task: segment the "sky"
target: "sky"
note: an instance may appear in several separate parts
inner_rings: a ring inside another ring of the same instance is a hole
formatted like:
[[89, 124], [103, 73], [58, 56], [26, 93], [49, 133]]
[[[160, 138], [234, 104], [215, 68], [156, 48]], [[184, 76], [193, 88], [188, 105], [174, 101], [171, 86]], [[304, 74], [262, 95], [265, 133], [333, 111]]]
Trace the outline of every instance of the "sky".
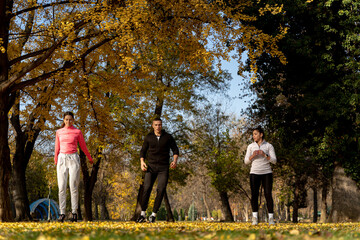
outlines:
[[234, 114], [238, 117], [241, 117], [242, 115], [241, 111], [246, 109], [249, 105], [250, 97], [248, 97], [241, 99], [240, 96], [243, 92], [242, 88], [244, 87], [239, 85], [251, 79], [247, 78], [243, 78], [237, 74], [238, 68], [238, 62], [234, 59], [230, 58], [230, 61], [224, 61], [226, 60], [221, 61], [222, 68], [230, 73], [232, 78], [229, 91], [227, 93], [231, 99], [227, 100], [224, 97], [219, 95], [214, 97], [214, 100], [223, 104], [225, 111], [229, 114]]

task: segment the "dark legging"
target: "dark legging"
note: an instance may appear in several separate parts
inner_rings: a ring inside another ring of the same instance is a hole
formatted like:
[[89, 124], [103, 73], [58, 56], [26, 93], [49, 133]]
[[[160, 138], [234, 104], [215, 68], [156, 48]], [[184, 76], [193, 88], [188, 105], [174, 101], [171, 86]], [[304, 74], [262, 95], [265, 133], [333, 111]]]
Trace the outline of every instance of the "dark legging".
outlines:
[[148, 170], [145, 174], [144, 183], [144, 190], [142, 198], [141, 205], [142, 211], [146, 211], [153, 186], [156, 180], [157, 179], [158, 179], [157, 190], [156, 196], [154, 204], [153, 211], [155, 214], [159, 210], [163, 197], [165, 193], [169, 175], [169, 166], [163, 166], [159, 168], [155, 167], [152, 167], [148, 166]]
[[254, 174], [250, 174], [251, 197], [252, 212], [258, 212], [258, 202], [260, 186], [262, 185], [263, 187], [267, 205], [268, 213], [273, 213], [273, 204], [272, 191], [273, 177], [272, 173], [260, 175]]

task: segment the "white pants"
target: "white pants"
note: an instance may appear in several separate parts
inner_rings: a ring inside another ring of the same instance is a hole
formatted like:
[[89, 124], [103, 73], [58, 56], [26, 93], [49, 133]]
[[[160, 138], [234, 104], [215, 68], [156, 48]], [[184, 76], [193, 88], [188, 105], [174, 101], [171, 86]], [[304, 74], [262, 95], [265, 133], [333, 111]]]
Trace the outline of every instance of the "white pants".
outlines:
[[78, 205], [78, 190], [80, 179], [80, 159], [78, 153], [68, 154], [61, 153], [58, 155], [57, 170], [57, 176], [59, 192], [59, 200], [60, 214], [65, 214], [66, 210], [66, 193], [68, 174], [69, 176], [69, 182], [71, 197], [71, 203], [72, 213], [77, 213]]

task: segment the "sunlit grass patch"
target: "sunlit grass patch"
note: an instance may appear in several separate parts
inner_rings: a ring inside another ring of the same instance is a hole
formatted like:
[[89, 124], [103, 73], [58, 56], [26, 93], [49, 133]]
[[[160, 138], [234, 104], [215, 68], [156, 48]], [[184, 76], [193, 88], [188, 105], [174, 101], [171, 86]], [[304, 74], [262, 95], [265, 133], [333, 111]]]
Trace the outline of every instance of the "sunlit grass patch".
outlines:
[[152, 224], [146, 223], [141, 224], [132, 222], [124, 222], [108, 221], [106, 222], [82, 222], [74, 223], [40, 222], [0, 223], [0, 239], [34, 239], [41, 240], [64, 239], [80, 239], [84, 240], [97, 239], [187, 239], [216, 239], [220, 240], [233, 239], [246, 239], [250, 240], [263, 239], [267, 240], [278, 239], [324, 239], [328, 240], [333, 239], [360, 239], [360, 223], [323, 224], [301, 223], [297, 224], [287, 223], [280, 223], [273, 226], [268, 226], [265, 222], [253, 227], [250, 223], [224, 223], [190, 222], [178, 222], [174, 223], [158, 222]]

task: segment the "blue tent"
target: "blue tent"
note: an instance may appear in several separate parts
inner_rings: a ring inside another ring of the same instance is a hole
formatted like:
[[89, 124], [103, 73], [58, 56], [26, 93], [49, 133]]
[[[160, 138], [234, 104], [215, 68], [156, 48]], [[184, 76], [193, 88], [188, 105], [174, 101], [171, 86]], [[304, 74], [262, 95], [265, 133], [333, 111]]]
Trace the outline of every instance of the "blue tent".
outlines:
[[49, 199], [50, 201], [50, 218], [53, 219], [57, 219], [59, 216], [59, 207], [57, 203], [53, 200], [48, 198], [41, 198], [43, 199], [39, 199], [30, 204], [30, 214], [35, 216], [37, 219], [46, 220], [48, 219]]

